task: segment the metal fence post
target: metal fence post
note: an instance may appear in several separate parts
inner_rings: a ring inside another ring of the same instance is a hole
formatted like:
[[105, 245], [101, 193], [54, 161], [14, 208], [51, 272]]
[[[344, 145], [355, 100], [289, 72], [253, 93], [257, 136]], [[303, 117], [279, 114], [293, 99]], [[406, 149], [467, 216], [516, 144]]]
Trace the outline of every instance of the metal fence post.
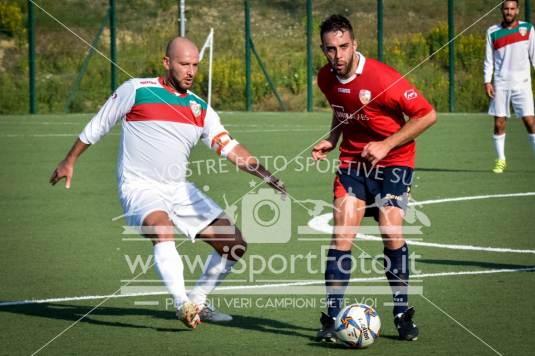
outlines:
[[455, 14], [454, 7], [455, 3], [454, 0], [448, 0], [448, 36], [449, 46], [448, 44], [449, 52], [449, 112], [455, 112], [455, 52], [455, 48], [453, 39], [455, 34]]
[[28, 42], [29, 50], [28, 54], [29, 66], [29, 110], [30, 114], [36, 114], [36, 99], [35, 76], [35, 23], [34, 6], [32, 1], [28, 0]]
[[307, 37], [307, 111], [312, 113], [313, 109], [313, 48], [312, 39], [313, 29], [312, 4], [312, 0], [307, 0]]
[[251, 40], [250, 31], [250, 8], [248, 0], [245, 0], [244, 3], [245, 27], [245, 81], [246, 111], [252, 111], [252, 105], [251, 82], [251, 51], [250, 38]]
[[110, 47], [111, 69], [111, 92], [115, 91], [117, 84], [117, 77], [116, 68], [117, 59], [116, 36], [116, 32], [115, 9], [115, 0], [109, 0], [110, 24]]
[[383, 40], [383, 27], [384, 7], [383, 0], [377, 0], [377, 53], [377, 57], [379, 61], [383, 62], [383, 51], [384, 47]]

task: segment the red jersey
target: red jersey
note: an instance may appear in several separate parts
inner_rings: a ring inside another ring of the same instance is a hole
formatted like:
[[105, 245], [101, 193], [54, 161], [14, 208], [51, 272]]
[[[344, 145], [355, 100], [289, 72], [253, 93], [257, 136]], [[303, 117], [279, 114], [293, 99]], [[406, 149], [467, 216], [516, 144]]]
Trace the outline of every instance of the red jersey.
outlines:
[[[364, 162], [361, 154], [365, 145], [372, 141], [381, 141], [398, 131], [406, 123], [404, 115], [412, 119], [418, 119], [431, 112], [433, 108], [425, 98], [406, 80], [394, 69], [378, 61], [366, 58], [358, 52], [359, 62], [355, 75], [348, 79], [344, 80], [337, 77], [330, 64], [325, 65], [320, 71], [317, 79], [319, 87], [331, 105], [334, 115], [342, 122], [342, 141], [340, 147], [340, 159], [342, 167], [347, 166], [348, 162]], [[381, 166], [401, 166], [414, 167], [415, 149], [415, 142], [411, 141], [403, 145], [392, 149], [385, 158], [377, 164]]]

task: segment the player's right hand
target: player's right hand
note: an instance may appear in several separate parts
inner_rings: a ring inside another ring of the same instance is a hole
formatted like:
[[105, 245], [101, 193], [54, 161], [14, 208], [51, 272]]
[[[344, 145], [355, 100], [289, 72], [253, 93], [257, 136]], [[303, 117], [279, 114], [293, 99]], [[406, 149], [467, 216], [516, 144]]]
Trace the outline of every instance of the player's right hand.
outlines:
[[489, 98], [494, 98], [495, 93], [494, 88], [492, 84], [493, 83], [485, 83], [485, 89], [486, 93]]
[[65, 185], [66, 189], [70, 189], [72, 174], [73, 176], [74, 167], [73, 163], [66, 160], [62, 160], [58, 165], [52, 174], [49, 181], [50, 184], [54, 185], [62, 179], [66, 177], [66, 183]]
[[332, 150], [333, 150], [334, 146], [330, 141], [326, 140], [322, 140], [312, 148], [312, 156], [314, 160], [322, 160], [326, 159], [328, 153]]

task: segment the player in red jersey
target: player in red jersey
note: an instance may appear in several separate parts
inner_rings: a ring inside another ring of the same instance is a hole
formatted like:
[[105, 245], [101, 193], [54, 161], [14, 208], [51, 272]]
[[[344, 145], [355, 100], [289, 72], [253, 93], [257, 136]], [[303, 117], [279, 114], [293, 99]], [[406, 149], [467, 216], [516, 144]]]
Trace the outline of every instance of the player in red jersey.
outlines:
[[334, 182], [334, 213], [335, 229], [327, 260], [325, 275], [328, 306], [328, 314], [322, 313], [322, 326], [316, 338], [322, 341], [335, 341], [334, 319], [340, 310], [352, 267], [351, 247], [364, 214], [373, 214], [378, 222], [384, 245], [385, 273], [392, 290], [394, 302], [394, 321], [400, 338], [406, 340], [416, 340], [419, 331], [413, 322], [414, 308], [408, 306], [407, 292], [409, 275], [408, 266], [408, 249], [402, 233], [403, 218], [412, 178], [415, 154], [415, 138], [436, 121], [436, 114], [433, 108], [421, 94], [394, 69], [373, 59], [366, 58], [357, 51], [357, 44], [351, 24], [347, 18], [333, 14], [320, 25], [321, 47], [328, 61], [318, 74], [318, 84], [332, 107], [333, 115], [329, 137], [313, 147], [312, 155], [315, 160], [325, 159], [328, 152], [335, 148], [341, 135], [340, 154], [340, 166]]

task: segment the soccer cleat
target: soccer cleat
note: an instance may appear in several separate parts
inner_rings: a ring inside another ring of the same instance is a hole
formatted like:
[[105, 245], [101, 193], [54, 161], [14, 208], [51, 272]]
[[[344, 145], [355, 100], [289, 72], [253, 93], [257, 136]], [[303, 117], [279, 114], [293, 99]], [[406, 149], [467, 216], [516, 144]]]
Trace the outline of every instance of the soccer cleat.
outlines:
[[394, 323], [399, 334], [400, 339], [409, 341], [413, 341], [417, 340], [418, 335], [419, 331], [417, 327], [414, 323], [412, 319], [415, 313], [414, 307], [409, 307], [405, 312], [397, 315], [394, 319]]
[[322, 312], [320, 320], [321, 325], [321, 329], [317, 333], [316, 337], [316, 341], [320, 341], [332, 343], [336, 342], [335, 325], [335, 319]]
[[176, 314], [177, 318], [183, 322], [187, 327], [194, 329], [200, 324], [201, 320], [199, 315], [201, 308], [197, 305], [189, 301], [182, 304], [177, 309]]
[[506, 160], [497, 159], [495, 162], [495, 166], [493, 170], [492, 171], [497, 174], [502, 173], [503, 173], [506, 168]]
[[200, 307], [202, 308], [199, 313], [200, 320], [203, 322], [213, 322], [215, 323], [220, 322], [227, 322], [233, 320], [232, 316], [221, 312], [216, 310], [214, 306], [209, 303], [206, 303]]

